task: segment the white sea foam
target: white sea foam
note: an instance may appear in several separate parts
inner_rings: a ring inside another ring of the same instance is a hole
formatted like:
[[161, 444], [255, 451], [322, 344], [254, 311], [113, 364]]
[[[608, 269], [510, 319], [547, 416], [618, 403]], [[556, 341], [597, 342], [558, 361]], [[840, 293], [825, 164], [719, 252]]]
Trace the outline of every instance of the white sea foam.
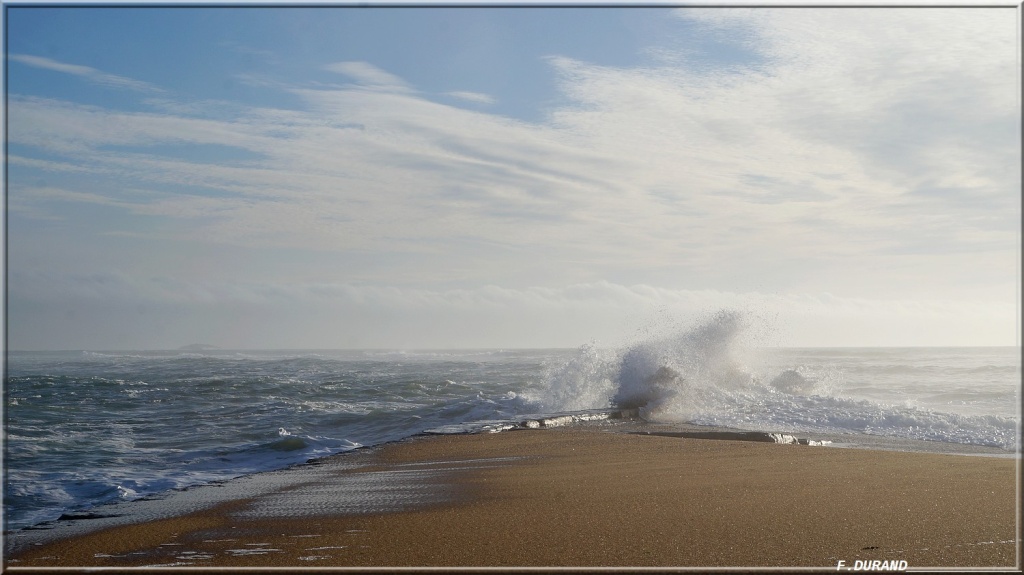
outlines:
[[588, 344], [581, 347], [576, 354], [567, 361], [551, 368], [545, 376], [545, 384], [538, 390], [532, 390], [522, 395], [526, 399], [539, 404], [542, 409], [552, 412], [572, 410], [572, 411], [606, 407], [616, 388], [616, 354], [599, 348], [594, 344]]
[[[1014, 449], [1019, 435], [1017, 419], [1007, 414], [950, 413], [927, 406], [881, 400], [888, 392], [869, 379], [862, 382], [867, 389], [854, 388], [852, 394], [846, 393], [846, 374], [834, 365], [786, 365], [781, 357], [786, 353], [754, 348], [744, 332], [749, 326], [749, 319], [736, 311], [721, 311], [671, 335], [647, 338], [617, 350], [602, 350], [590, 345], [582, 347], [574, 357], [548, 372], [543, 389], [529, 397], [549, 412], [615, 407], [639, 409], [640, 416], [652, 422], [683, 422], [761, 431], [800, 431], [857, 433], [968, 444]], [[875, 368], [887, 377], [929, 374], [927, 367], [886, 365]], [[964, 388], [964, 399], [974, 401], [988, 397], [985, 389]], [[1005, 402], [1006, 390], [987, 392]], [[1006, 376], [1005, 366], [992, 366], [983, 372], [1001, 371]], [[875, 394], [870, 400], [860, 397], [866, 390]]]

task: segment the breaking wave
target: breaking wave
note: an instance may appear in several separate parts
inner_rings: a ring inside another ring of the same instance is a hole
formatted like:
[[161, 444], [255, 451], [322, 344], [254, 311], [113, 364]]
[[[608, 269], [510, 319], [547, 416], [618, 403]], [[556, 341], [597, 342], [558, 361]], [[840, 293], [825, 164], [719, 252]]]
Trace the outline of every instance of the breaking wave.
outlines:
[[1011, 417], [946, 413], [904, 404], [892, 404], [845, 395], [845, 372], [829, 366], [782, 365], [770, 349], [755, 347], [749, 336], [751, 320], [740, 312], [723, 309], [674, 334], [646, 339], [618, 349], [601, 349], [592, 344], [584, 345], [573, 358], [549, 371], [540, 392], [531, 398], [550, 412], [609, 408], [636, 408], [644, 420], [662, 423], [681, 422], [762, 431], [859, 433], [909, 439], [933, 440], [1015, 449], [1019, 423]]

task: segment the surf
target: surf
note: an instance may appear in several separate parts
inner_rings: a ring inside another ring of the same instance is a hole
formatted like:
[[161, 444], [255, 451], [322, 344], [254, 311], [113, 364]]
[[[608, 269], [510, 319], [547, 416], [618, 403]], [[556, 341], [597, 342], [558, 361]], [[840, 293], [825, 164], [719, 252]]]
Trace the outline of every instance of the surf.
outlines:
[[[805, 432], [874, 435], [905, 439], [948, 442], [1016, 450], [1019, 433], [1018, 420], [1007, 415], [978, 415], [949, 412], [919, 405], [909, 398], [897, 402], [859, 396], [855, 390], [873, 387], [875, 376], [870, 365], [849, 370], [830, 364], [796, 362], [792, 351], [762, 345], [773, 329], [762, 320], [736, 310], [721, 310], [692, 320], [674, 332], [642, 338], [617, 348], [603, 349], [588, 343], [567, 361], [548, 372], [539, 392], [530, 396], [542, 410], [552, 412], [600, 409], [636, 409], [642, 419], [652, 423], [683, 423], [770, 432]], [[925, 386], [914, 378], [941, 376], [911, 366], [908, 378], [913, 385]], [[875, 371], [891, 374], [891, 367], [880, 361]], [[982, 398], [987, 394], [979, 389], [974, 395]]]

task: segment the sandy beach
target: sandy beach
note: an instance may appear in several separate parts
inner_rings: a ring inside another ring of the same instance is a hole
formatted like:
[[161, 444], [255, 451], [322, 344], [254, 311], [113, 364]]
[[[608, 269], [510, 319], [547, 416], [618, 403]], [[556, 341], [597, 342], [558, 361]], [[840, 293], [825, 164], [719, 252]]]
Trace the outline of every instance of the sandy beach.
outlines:
[[291, 481], [231, 498], [206, 509], [135, 525], [120, 525], [70, 538], [8, 549], [4, 568], [111, 566], [419, 567], [640, 566], [677, 567], [817, 567], [835, 570], [841, 560], [850, 568], [859, 560], [906, 561], [907, 567], [1019, 567], [1016, 483], [1018, 459], [870, 450], [632, 434], [599, 429], [540, 429], [491, 434], [425, 437], [319, 461], [284, 471]]

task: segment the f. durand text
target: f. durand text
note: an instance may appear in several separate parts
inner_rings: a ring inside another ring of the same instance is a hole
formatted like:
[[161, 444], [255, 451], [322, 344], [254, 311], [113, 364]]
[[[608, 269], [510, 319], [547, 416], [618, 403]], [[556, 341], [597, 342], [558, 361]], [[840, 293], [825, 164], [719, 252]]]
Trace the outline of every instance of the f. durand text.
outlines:
[[842, 560], [838, 560], [837, 571], [841, 570], [866, 571], [906, 571], [908, 567], [907, 560], [855, 560], [852, 567], [845, 566], [846, 562]]

